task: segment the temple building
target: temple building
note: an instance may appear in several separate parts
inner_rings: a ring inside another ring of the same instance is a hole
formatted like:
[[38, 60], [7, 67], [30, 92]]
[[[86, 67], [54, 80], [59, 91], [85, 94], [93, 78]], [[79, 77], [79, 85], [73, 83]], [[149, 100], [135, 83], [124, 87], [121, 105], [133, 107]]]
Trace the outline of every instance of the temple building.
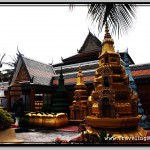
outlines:
[[[67, 91], [69, 91], [69, 101], [71, 106], [73, 98], [74, 87], [76, 83], [76, 78], [78, 71], [79, 64], [82, 68], [82, 72], [84, 75], [84, 81], [87, 88], [88, 95], [90, 95], [90, 94], [94, 89], [93, 80], [94, 82], [95, 71], [98, 66], [98, 57], [100, 52], [101, 54], [101, 43], [97, 37], [95, 36], [90, 32], [89, 32], [80, 50], [78, 50], [77, 54], [64, 59], [62, 59], [62, 63], [52, 65], [57, 75], [60, 71], [61, 66], [62, 66], [64, 74], [64, 78]], [[144, 110], [148, 120], [150, 120], [150, 109], [149, 107], [150, 103], [149, 98], [150, 100], [150, 93], [148, 92], [150, 89], [150, 64], [136, 65], [135, 66], [134, 62], [130, 56], [127, 52], [127, 56], [129, 60], [129, 67], [130, 67], [133, 78], [134, 79], [137, 86], [137, 92], [141, 101]], [[55, 76], [52, 81], [54, 85], [58, 85], [58, 78], [59, 77]], [[124, 60], [124, 56], [125, 52], [119, 52], [119, 54], [121, 58], [121, 60]], [[92, 46], [89, 45], [91, 44]]]
[[[62, 66], [64, 84], [65, 88], [68, 94], [68, 102], [70, 107], [73, 104], [75, 87], [77, 83], [77, 76], [79, 69], [79, 65], [82, 69], [82, 73], [84, 76], [84, 83], [87, 88], [87, 95], [89, 96], [95, 88], [93, 83], [95, 76], [95, 70], [99, 67], [98, 62], [98, 57], [102, 51], [102, 45], [100, 40], [90, 32], [89, 32], [83, 44], [79, 50], [77, 50], [77, 54], [63, 59], [62, 57], [62, 62], [57, 64], [50, 65], [42, 63], [38, 61], [25, 57], [20, 54], [18, 58], [18, 62], [7, 92], [5, 92], [7, 97], [7, 110], [12, 112], [14, 103], [20, 98], [23, 98], [24, 110], [25, 112], [32, 111], [41, 111], [43, 106], [47, 106], [48, 110], [52, 107], [52, 103], [54, 96], [54, 94], [58, 86], [59, 82], [59, 78]], [[135, 65], [134, 62], [127, 52], [127, 56], [129, 60], [129, 66], [131, 70], [131, 73], [135, 82], [137, 86], [137, 92], [141, 101], [144, 110], [148, 120], [150, 120], [150, 109], [149, 107], [150, 103], [149, 98], [150, 100], [150, 92], [149, 94], [150, 88], [150, 64]], [[119, 52], [120, 58], [123, 62], [125, 52]], [[91, 101], [91, 97], [88, 97], [88, 100]], [[95, 107], [92, 108], [96, 110]]]
[[[98, 66], [98, 57], [101, 52], [101, 43], [99, 39], [90, 32], [89, 32], [82, 46], [78, 51], [77, 54], [64, 59], [62, 59], [62, 63], [56, 64], [53, 65], [56, 74], [59, 74], [62, 66], [66, 88], [69, 93], [69, 102], [71, 106], [73, 98], [74, 91], [74, 87], [76, 83], [76, 78], [78, 71], [78, 67], [80, 66], [84, 75], [84, 80], [87, 87], [87, 92], [89, 96], [91, 92], [94, 88], [93, 82], [95, 74], [95, 71]], [[52, 78], [53, 82], [52, 80], [53, 85], [57, 85], [58, 83], [58, 76], [56, 76]], [[133, 60], [132, 59], [128, 53], [128, 55], [130, 64], [134, 64]], [[120, 52], [121, 59], [123, 60], [124, 54], [123, 52]]]
[[146, 63], [148, 64], [131, 65], [128, 67], [130, 67], [133, 78], [135, 81], [137, 88], [137, 92], [141, 101], [145, 114], [146, 115], [148, 120], [150, 121], [150, 106], [149, 108], [150, 104], [150, 91], [149, 93], [150, 89], [150, 63]]
[[17, 104], [17, 100], [20, 100], [21, 97], [23, 105], [24, 106], [24, 110], [25, 112], [32, 111], [40, 111], [45, 103], [48, 105], [51, 105], [52, 95], [52, 94], [55, 89], [51, 86], [50, 87], [51, 82], [51, 78], [55, 75], [55, 71], [54, 71], [52, 66], [30, 59], [25, 57], [20, 54], [18, 58], [18, 60], [9, 88], [8, 86], [7, 99], [8, 99], [7, 104], [7, 110], [10, 111], [14, 111], [15, 104], [18, 108]]

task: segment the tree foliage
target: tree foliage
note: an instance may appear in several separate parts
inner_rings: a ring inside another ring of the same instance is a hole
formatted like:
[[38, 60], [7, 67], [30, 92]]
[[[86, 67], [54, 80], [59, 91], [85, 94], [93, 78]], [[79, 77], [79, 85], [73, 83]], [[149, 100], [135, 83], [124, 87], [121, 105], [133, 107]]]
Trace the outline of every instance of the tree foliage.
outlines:
[[[93, 23], [96, 22], [98, 26], [98, 30], [101, 32], [103, 28], [106, 23], [107, 22], [112, 33], [116, 35], [117, 33], [118, 35], [118, 37], [123, 34], [129, 33], [128, 32], [128, 30], [132, 27], [133, 23], [133, 20], [136, 19], [136, 15], [137, 5], [135, 4], [129, 4], [125, 3], [125, 4], [101, 3], [96, 3], [98, 4], [93, 3], [91, 4], [87, 4], [88, 10], [88, 15], [92, 20]], [[76, 5], [70, 5], [70, 8], [72, 8]]]

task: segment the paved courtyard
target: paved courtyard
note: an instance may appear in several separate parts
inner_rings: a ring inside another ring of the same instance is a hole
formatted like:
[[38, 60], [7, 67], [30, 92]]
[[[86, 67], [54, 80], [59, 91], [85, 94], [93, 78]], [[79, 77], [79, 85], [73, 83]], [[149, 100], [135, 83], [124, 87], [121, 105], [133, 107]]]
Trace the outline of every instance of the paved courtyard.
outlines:
[[61, 132], [63, 131], [47, 130], [42, 130], [40, 131], [24, 132], [16, 133], [16, 138], [19, 140], [24, 140], [24, 143], [22, 144], [47, 144], [53, 141], [57, 138], [59, 137], [60, 138], [63, 140], [67, 140], [68, 141], [79, 136], [80, 135], [82, 134], [78, 132], [65, 131]]

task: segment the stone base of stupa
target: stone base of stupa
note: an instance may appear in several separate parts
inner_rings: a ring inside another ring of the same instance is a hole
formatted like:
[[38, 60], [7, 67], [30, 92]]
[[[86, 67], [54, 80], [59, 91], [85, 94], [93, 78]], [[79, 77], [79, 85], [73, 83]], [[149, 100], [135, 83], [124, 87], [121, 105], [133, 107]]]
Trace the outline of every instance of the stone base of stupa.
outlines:
[[146, 143], [150, 140], [149, 139], [147, 136], [147, 131], [143, 129], [144, 128], [138, 126], [137, 128], [129, 130], [119, 131], [118, 131], [113, 132], [112, 130], [113, 134], [113, 141], [116, 143], [140, 143], [138, 144], [142, 143]]
[[112, 130], [117, 129], [117, 130], [120, 129], [128, 129], [137, 127], [139, 123], [141, 116], [142, 115], [138, 115], [135, 117], [130, 117], [114, 118], [108, 118], [110, 117], [106, 118], [108, 117], [103, 118], [99, 118], [96, 116], [87, 116], [85, 119], [87, 123], [87, 125], [90, 125], [92, 127], [102, 129], [106, 128], [109, 129], [114, 129]]
[[[150, 139], [148, 136], [147, 138], [147, 131], [143, 129], [144, 128], [138, 126], [139, 121], [141, 117], [140, 115], [139, 115], [135, 117], [117, 118], [98, 118], [95, 116], [88, 116], [86, 117], [86, 121], [87, 125], [91, 126], [91, 128], [100, 130], [104, 131], [108, 131], [108, 135], [111, 131], [113, 134], [113, 136], [109, 139], [114, 141], [112, 142], [115, 143], [147, 143]], [[109, 140], [108, 138], [107, 140]]]

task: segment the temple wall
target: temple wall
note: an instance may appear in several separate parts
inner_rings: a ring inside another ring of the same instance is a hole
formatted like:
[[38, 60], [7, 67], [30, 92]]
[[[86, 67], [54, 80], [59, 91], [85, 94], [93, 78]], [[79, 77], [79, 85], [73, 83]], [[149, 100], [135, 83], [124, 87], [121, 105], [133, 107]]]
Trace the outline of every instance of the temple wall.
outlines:
[[148, 119], [150, 122], [150, 79], [146, 78], [148, 79], [135, 79], [136, 84], [137, 86], [137, 90], [139, 97], [141, 100], [141, 102], [143, 106], [143, 108]]

